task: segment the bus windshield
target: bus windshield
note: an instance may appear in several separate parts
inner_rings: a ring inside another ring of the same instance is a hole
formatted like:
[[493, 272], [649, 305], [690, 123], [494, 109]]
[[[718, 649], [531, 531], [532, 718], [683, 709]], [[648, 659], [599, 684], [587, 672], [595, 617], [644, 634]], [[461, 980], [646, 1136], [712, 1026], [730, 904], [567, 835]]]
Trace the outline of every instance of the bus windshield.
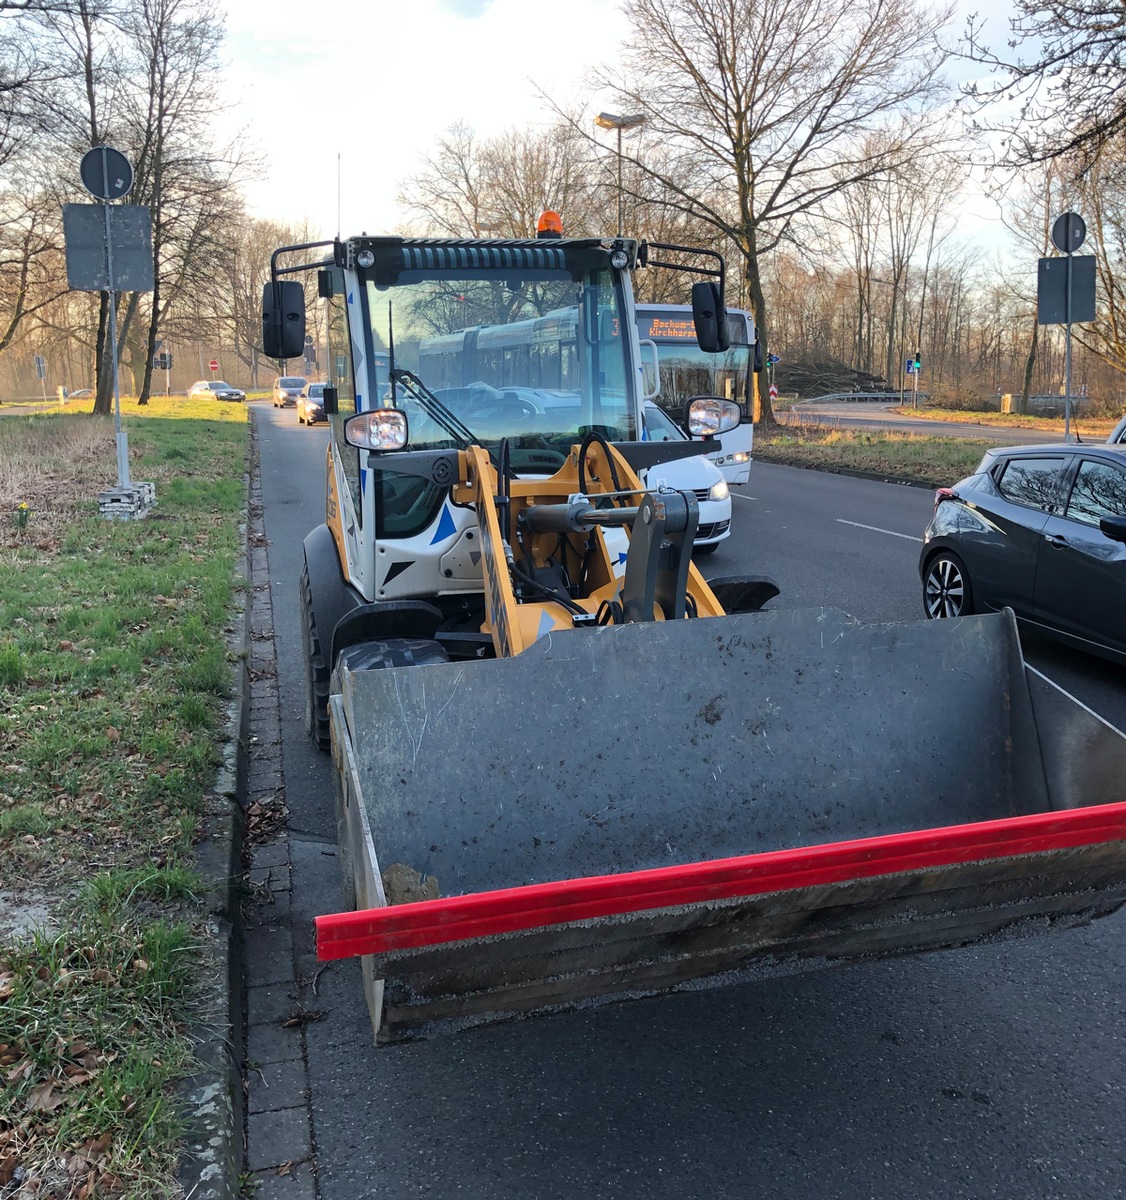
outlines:
[[451, 435], [421, 409], [407, 387], [391, 378], [390, 365], [413, 372], [471, 432], [480, 444], [492, 450], [502, 438], [513, 439], [514, 448], [565, 450], [593, 429], [614, 441], [638, 437], [628, 339], [622, 336], [623, 301], [620, 282], [600, 251], [569, 252], [556, 248], [546, 251], [507, 251], [519, 265], [400, 269], [392, 286], [382, 286], [376, 270], [365, 281], [378, 403], [400, 407], [408, 413], [411, 449], [449, 448]]
[[[697, 344], [690, 307], [663, 306], [659, 309], [639, 307], [637, 321], [640, 338], [656, 343], [659, 369], [659, 391], [656, 402], [676, 420], [682, 419], [686, 401], [693, 396], [712, 395], [736, 401], [749, 418], [750, 385], [753, 347], [749, 344], [747, 316], [741, 312], [729, 310], [730, 349], [726, 352], [714, 354], [703, 351]], [[653, 392], [652, 364], [650, 360], [646, 365], [648, 391]]]

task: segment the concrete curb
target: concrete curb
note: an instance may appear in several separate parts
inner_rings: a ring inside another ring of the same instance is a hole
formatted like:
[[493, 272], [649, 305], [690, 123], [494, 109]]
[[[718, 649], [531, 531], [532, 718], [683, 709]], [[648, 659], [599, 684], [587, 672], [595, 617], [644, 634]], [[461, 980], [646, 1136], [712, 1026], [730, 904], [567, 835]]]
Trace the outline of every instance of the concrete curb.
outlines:
[[250, 422], [237, 576], [242, 585], [235, 598], [228, 638], [228, 650], [232, 666], [232, 697], [227, 708], [221, 764], [201, 827], [196, 859], [198, 872], [210, 885], [205, 901], [209, 939], [201, 955], [203, 1002], [193, 1037], [199, 1070], [182, 1082], [181, 1100], [186, 1130], [178, 1178], [183, 1194], [195, 1200], [236, 1200], [240, 1195], [244, 1156], [244, 1097], [242, 1073], [244, 1015], [242, 934], [240, 918], [248, 770], [250, 705], [250, 566], [248, 550], [252, 478], [257, 450], [254, 426]]

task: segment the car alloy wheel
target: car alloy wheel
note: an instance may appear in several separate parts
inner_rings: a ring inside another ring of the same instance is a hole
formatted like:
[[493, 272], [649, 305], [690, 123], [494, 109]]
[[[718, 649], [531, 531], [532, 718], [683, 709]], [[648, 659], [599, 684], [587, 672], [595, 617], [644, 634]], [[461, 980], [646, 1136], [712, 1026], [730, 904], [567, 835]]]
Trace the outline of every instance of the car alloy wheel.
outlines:
[[926, 616], [931, 619], [954, 618], [973, 613], [972, 592], [967, 571], [961, 559], [950, 551], [942, 551], [935, 556], [928, 565], [924, 585], [924, 604]]

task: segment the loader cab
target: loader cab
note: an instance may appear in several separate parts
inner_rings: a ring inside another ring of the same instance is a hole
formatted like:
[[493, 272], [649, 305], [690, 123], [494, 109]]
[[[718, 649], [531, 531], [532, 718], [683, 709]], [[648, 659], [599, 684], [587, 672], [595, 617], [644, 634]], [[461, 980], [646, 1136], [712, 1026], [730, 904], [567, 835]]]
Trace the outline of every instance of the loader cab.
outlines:
[[[319, 266], [324, 319], [336, 365], [348, 362], [350, 379], [337, 374], [338, 412], [328, 414], [332, 433], [325, 509], [347, 583], [369, 602], [481, 591], [479, 555], [465, 544], [473, 515], [451, 503], [447, 485], [380, 465], [380, 457], [348, 444], [344, 426], [350, 416], [380, 407], [402, 408], [408, 416], [410, 453], [480, 446], [496, 455], [503, 441], [515, 475], [553, 475], [573, 446], [593, 432], [616, 444], [643, 440], [641, 412], [645, 386], [635, 323], [630, 271], [642, 264], [644, 249], [630, 239], [418, 239], [363, 236], [333, 243], [331, 263], [277, 267], [263, 303], [263, 342], [271, 356], [295, 353], [304, 332], [305, 304], [300, 283], [276, 278]], [[703, 341], [721, 310], [722, 288], [710, 285], [698, 308], [697, 332]], [[434, 420], [433, 406], [403, 382], [405, 371], [455, 419], [465, 436], [451, 437], [449, 421]]]

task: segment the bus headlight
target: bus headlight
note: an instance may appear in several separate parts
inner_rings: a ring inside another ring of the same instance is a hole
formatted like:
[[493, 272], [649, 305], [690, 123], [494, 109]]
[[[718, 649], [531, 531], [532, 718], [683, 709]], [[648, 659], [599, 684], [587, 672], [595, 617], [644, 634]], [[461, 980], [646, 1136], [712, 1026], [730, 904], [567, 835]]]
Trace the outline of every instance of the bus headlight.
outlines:
[[726, 500], [729, 496], [729, 488], [726, 480], [722, 479], [717, 482], [709, 489], [708, 496], [709, 501], [719, 501]]
[[403, 449], [409, 440], [409, 432], [406, 414], [401, 409], [383, 408], [357, 414], [348, 419], [344, 425], [345, 441], [352, 446], [377, 451], [391, 451]]

